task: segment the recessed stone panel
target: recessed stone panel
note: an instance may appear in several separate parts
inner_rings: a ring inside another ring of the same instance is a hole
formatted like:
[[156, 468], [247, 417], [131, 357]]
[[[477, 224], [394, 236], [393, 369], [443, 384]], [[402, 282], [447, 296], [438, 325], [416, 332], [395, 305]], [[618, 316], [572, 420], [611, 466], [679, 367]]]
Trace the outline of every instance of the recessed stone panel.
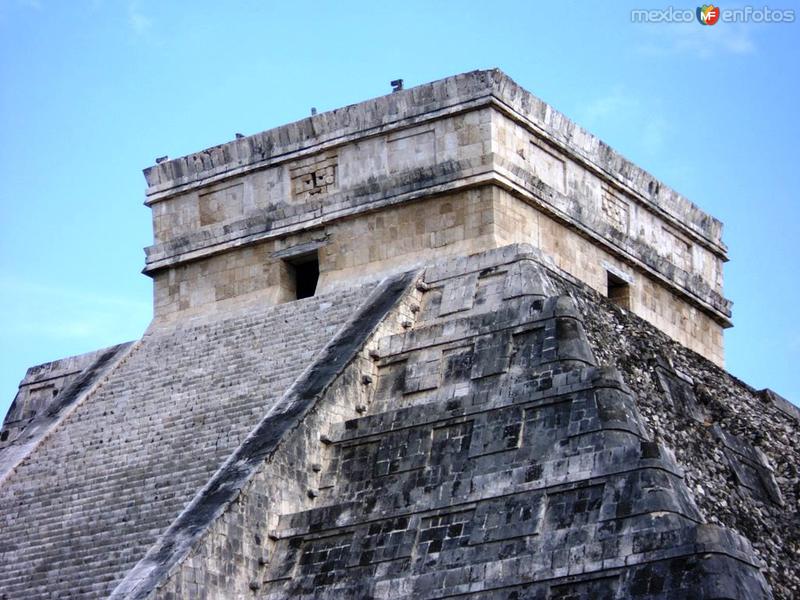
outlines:
[[684, 271], [688, 272], [692, 272], [692, 265], [691, 244], [683, 238], [667, 227], [662, 227], [662, 234], [664, 241], [664, 247], [674, 265]]
[[530, 161], [534, 174], [542, 181], [559, 192], [564, 193], [566, 188], [566, 164], [564, 159], [557, 154], [555, 150], [545, 147], [543, 142], [535, 141], [531, 141], [529, 150], [530, 154]]
[[601, 202], [602, 214], [606, 222], [615, 229], [623, 233], [627, 234], [629, 230], [630, 218], [630, 207], [629, 203], [619, 191], [607, 185], [603, 185]]
[[242, 182], [198, 195], [200, 225], [205, 226], [234, 220], [243, 216], [243, 202], [244, 186]]
[[387, 160], [390, 173], [396, 173], [411, 169], [435, 164], [436, 160], [435, 134], [433, 130], [422, 131], [400, 132], [387, 140]]
[[477, 544], [533, 535], [538, 532], [544, 509], [543, 494], [536, 492], [513, 495], [481, 502], [476, 509], [471, 526], [470, 544]]

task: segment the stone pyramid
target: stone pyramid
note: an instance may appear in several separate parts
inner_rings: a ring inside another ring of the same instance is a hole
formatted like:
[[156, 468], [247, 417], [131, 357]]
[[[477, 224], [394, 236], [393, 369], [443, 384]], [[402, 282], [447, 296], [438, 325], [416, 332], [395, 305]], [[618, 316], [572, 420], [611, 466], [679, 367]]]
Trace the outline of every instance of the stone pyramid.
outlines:
[[[627, 183], [627, 219], [640, 210], [683, 212], [686, 240], [719, 233], [713, 220], [659, 183], [645, 200], [634, 183], [652, 181], [495, 71], [471, 73], [404, 91], [206, 151], [207, 161], [186, 157], [147, 170], [156, 236], [146, 268], [156, 284], [156, 318], [140, 340], [29, 369], [0, 433], [0, 598], [242, 598], [685, 599], [793, 598], [800, 589], [798, 409], [770, 390], [755, 390], [723, 371], [716, 327], [725, 327], [730, 307], [705, 276], [711, 240], [691, 256], [706, 256], [694, 276], [678, 266], [681, 256], [657, 257], [639, 242], [593, 224], [590, 203], [565, 166], [562, 192], [551, 162], [533, 152], [532, 173], [517, 173], [540, 200], [578, 213], [524, 212], [533, 204], [505, 197], [512, 184], [473, 179], [499, 154], [501, 148], [481, 145], [480, 131], [496, 141], [494, 102], [568, 133], [572, 147], [595, 148]], [[547, 217], [564, 225], [571, 214], [597, 235], [582, 235], [598, 256], [560, 233], [561, 250], [508, 238], [508, 227], [528, 235], [531, 214], [542, 231]], [[395, 153], [395, 170], [380, 162], [347, 164], [348, 150], [382, 143]], [[474, 159], [436, 161], [450, 138], [482, 147]], [[469, 132], [451, 137], [400, 134], [426, 120]], [[660, 313], [645, 304], [656, 284], [675, 296]], [[594, 256], [610, 275], [599, 284], [580, 263]], [[658, 315], [686, 313], [704, 323], [665, 325]], [[629, 263], [612, 258], [611, 243], [628, 244]], [[284, 198], [264, 208], [250, 202], [261, 192]], [[469, 130], [473, 110], [489, 111]], [[348, 184], [360, 166], [368, 179]], [[689, 333], [707, 335], [687, 347]]]

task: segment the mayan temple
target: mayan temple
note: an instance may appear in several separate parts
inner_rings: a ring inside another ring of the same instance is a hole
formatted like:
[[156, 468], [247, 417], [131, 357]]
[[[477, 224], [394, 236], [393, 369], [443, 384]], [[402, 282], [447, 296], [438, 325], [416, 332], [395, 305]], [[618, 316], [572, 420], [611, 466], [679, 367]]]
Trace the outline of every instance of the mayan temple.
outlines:
[[139, 340], [29, 368], [0, 431], [0, 599], [21, 599], [466, 599], [474, 600], [737, 599], [800, 597], [800, 410], [769, 389], [756, 390], [724, 371], [723, 331], [731, 325], [731, 303], [723, 294], [722, 224], [496, 70], [471, 72], [382, 96], [175, 159], [162, 159], [144, 171], [154, 234], [143, 269], [153, 282], [154, 319]]

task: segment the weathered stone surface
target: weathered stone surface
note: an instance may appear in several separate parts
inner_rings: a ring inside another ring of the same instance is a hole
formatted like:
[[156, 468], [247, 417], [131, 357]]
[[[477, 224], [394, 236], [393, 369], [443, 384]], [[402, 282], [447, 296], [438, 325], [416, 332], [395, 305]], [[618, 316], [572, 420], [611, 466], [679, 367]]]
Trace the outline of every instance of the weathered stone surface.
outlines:
[[99, 597], [108, 594], [120, 578], [142, 557], [160, 534], [248, 434], [360, 302], [361, 290], [329, 297], [322, 296], [292, 304], [161, 327], [152, 327], [127, 358], [116, 366], [103, 385], [51, 429], [33, 452], [19, 463], [0, 488], [0, 597]]
[[19, 390], [5, 418], [0, 431], [0, 483], [21, 460], [37, 447], [46, 434], [98, 386], [132, 346], [128, 343], [30, 368], [20, 385]]
[[[246, 483], [213, 519], [197, 508], [215, 486], [204, 489], [179, 520], [202, 523], [203, 534], [176, 569], [158, 563], [159, 551], [151, 550], [150, 568], [168, 573], [164, 578], [136, 579], [137, 566], [114, 594], [117, 598], [176, 597], [439, 598], [455, 595], [478, 598], [584, 598], [607, 597], [662, 598], [767, 598], [772, 596], [759, 569], [765, 566], [747, 538], [724, 526], [698, 506], [682, 466], [640, 412], [638, 398], [626, 382], [629, 372], [599, 363], [583, 325], [603, 326], [619, 310], [535, 262], [531, 248], [518, 247], [438, 264], [425, 271], [423, 284], [409, 291], [364, 343], [357, 357], [331, 382], [301, 426], [284, 434], [265, 463], [252, 463]], [[467, 309], [441, 314], [441, 301], [456, 279], [475, 296]], [[638, 365], [652, 371], [650, 385], [665, 399], [654, 378], [663, 365], [639, 356]], [[424, 364], [425, 386], [409, 378], [410, 364]], [[529, 288], [514, 281], [520, 270], [533, 274]], [[509, 351], [486, 352], [488, 338]], [[653, 327], [632, 316], [632, 326], [653, 332]], [[168, 533], [155, 548], [174, 548]], [[711, 436], [721, 450], [736, 443]], [[666, 353], [672, 344], [665, 341], [653, 348]], [[543, 285], [563, 295], [541, 295]], [[696, 422], [673, 405], [674, 415]], [[584, 312], [582, 304], [592, 302], [595, 312]], [[518, 293], [507, 299], [506, 290], [515, 285]]]
[[[343, 423], [329, 448], [329, 461], [316, 508], [281, 517], [259, 591], [264, 598], [304, 597], [439, 598], [454, 595], [479, 598], [593, 597], [749, 598], [770, 597], [757, 559], [745, 538], [705, 522], [684, 482], [683, 471], [667, 449], [652, 440], [629, 389], [617, 371], [598, 368], [573, 300], [568, 296], [542, 298], [538, 286], [510, 300], [503, 293], [520, 267], [519, 262], [449, 275], [443, 282], [426, 277], [421, 310], [412, 328], [377, 344], [378, 381], [367, 413]], [[481, 301], [456, 314], [439, 310], [454, 282], [454, 277], [464, 280], [463, 288], [481, 290]], [[396, 365], [421, 362], [431, 383], [421, 387]], [[543, 271], [529, 262], [526, 269]]]
[[799, 410], [770, 390], [755, 391], [722, 370], [722, 327], [728, 324], [730, 304], [721, 296], [721, 225], [494, 70], [458, 76], [336, 111], [155, 166], [146, 172], [156, 235], [145, 271], [154, 278], [155, 319], [140, 341], [30, 369], [0, 434], [0, 598], [228, 599], [357, 598], [593, 599], [598, 598], [795, 598], [800, 592]]
[[319, 242], [320, 292], [419, 267], [445, 255], [466, 255], [514, 243], [533, 243], [562, 268], [601, 293], [608, 294], [609, 272], [629, 283], [625, 305], [669, 335], [721, 365], [724, 361], [722, 330], [730, 324], [731, 304], [722, 294], [722, 266], [728, 255], [721, 238], [721, 224], [517, 85], [498, 70], [463, 74], [316, 116], [146, 169], [148, 204], [152, 208], [155, 244], [147, 249], [146, 272], [155, 278], [155, 316], [174, 319], [182, 314], [216, 309], [238, 301], [283, 302], [288, 298], [281, 254], [289, 247]]
[[[671, 340], [630, 313], [609, 305], [585, 289], [572, 293], [585, 316], [584, 325], [598, 360], [617, 367], [635, 394], [640, 413], [654, 439], [672, 448], [685, 473], [687, 486], [708, 523], [729, 527], [748, 538], [765, 565], [765, 574], [777, 598], [793, 598], [800, 594], [800, 489], [798, 470], [800, 463], [800, 440], [794, 411], [771, 399], [769, 395], [755, 390], [706, 360]], [[691, 389], [704, 416], [702, 423], [673, 403], [660, 385], [658, 373], [665, 359], [693, 382]], [[736, 471], [749, 466], [758, 474], [756, 478], [740, 478]], [[729, 447], [732, 440], [738, 440], [745, 456]]]

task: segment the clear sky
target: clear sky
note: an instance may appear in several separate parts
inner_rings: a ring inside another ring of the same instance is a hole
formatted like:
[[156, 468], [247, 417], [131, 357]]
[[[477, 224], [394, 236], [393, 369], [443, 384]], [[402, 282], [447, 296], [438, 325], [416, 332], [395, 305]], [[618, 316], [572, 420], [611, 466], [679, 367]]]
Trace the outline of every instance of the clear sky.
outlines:
[[[679, 2], [484, 2], [461, 1], [347, 2], [217, 2], [0, 0], [0, 413], [4, 414], [28, 366], [140, 337], [151, 318], [151, 282], [140, 273], [144, 263], [142, 248], [152, 242], [149, 210], [143, 206], [145, 183], [140, 171], [162, 155], [175, 157], [308, 116], [312, 105], [321, 112], [390, 92], [391, 79], [404, 78], [407, 87], [477, 68], [496, 67], [724, 222], [731, 260], [725, 271], [725, 292], [734, 302], [734, 328], [726, 332], [728, 369], [754, 387], [770, 387], [797, 403], [800, 399], [800, 329], [794, 307], [800, 292], [797, 264], [800, 217], [796, 183], [800, 134], [800, 32], [798, 23], [764, 24], [632, 23], [631, 8], [696, 8]], [[797, 3], [770, 1], [768, 7], [800, 10]]]

